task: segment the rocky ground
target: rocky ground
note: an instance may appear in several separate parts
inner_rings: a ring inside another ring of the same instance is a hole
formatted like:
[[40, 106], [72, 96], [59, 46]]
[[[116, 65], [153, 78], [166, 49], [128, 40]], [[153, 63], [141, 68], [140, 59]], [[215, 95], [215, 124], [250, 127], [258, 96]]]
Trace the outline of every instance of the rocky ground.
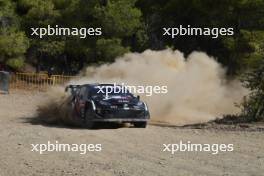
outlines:
[[[43, 93], [12, 92], [8, 95], [0, 95], [0, 156], [1, 160], [0, 165], [0, 176], [33, 175], [97, 175], [104, 176], [117, 175], [122, 176], [141, 175], [145, 176], [154, 175], [164, 176], [185, 175], [263, 175], [264, 171], [264, 133], [262, 124], [236, 126], [238, 125], [201, 125], [182, 127], [175, 127], [167, 125], [150, 125], [145, 129], [141, 129], [131, 128], [127, 126], [123, 127], [105, 127], [100, 129], [92, 130], [43, 124], [35, 119], [36, 105], [46, 97]], [[179, 143], [179, 141], [206, 144], [234, 144], [234, 152], [221, 152], [215, 155], [208, 152], [177, 152], [173, 154], [167, 152], [163, 152], [163, 144], [170, 144]], [[76, 152], [47, 152], [43, 154], [31, 151], [31, 144], [43, 143], [47, 145], [48, 141], [71, 144], [102, 144], [102, 152], [89, 152], [83, 155]]]

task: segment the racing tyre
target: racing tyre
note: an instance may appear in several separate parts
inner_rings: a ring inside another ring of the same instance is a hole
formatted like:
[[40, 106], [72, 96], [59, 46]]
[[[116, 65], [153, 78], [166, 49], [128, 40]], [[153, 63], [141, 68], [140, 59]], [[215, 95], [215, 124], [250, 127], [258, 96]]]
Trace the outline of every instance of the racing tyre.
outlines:
[[92, 113], [90, 109], [89, 108], [86, 112], [85, 117], [85, 127], [89, 129], [93, 129], [95, 125], [95, 124], [96, 123], [91, 120], [93, 116], [92, 117]]
[[134, 127], [139, 128], [146, 128], [147, 124], [147, 122], [135, 122], [134, 125]]
[[85, 125], [85, 127], [89, 129], [93, 129], [95, 125], [93, 121], [86, 120]]

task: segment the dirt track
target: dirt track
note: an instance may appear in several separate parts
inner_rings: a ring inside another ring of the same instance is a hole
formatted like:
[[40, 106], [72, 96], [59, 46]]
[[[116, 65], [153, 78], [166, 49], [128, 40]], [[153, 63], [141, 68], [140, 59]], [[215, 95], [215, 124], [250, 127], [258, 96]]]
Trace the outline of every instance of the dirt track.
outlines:
[[[154, 126], [150, 125], [147, 129], [138, 129], [125, 127], [114, 129], [104, 129], [92, 130], [71, 128], [60, 126], [48, 126], [39, 123], [35, 123], [34, 116], [37, 102], [44, 98], [42, 94], [38, 94], [32, 95], [24, 93], [16, 93], [9, 95], [0, 95], [0, 156], [1, 160], [0, 165], [0, 176], [33, 175], [98, 175], [102, 176], [107, 175], [136, 175], [144, 175], [148, 176], [153, 175], [167, 176], [174, 175], [263, 175], [264, 171], [264, 132], [227, 131], [208, 129], [186, 129]], [[173, 155], [168, 153], [162, 152], [164, 143], [178, 143], [180, 140], [195, 143], [234, 143], [234, 152], [220, 153], [216, 156], [206, 152], [179, 152]], [[87, 144], [92, 143], [101, 143], [103, 148], [101, 152], [94, 152], [81, 155], [77, 152], [52, 152], [41, 155], [35, 152], [31, 152], [31, 144], [53, 142], [57, 140], [61, 143], [83, 143]]]

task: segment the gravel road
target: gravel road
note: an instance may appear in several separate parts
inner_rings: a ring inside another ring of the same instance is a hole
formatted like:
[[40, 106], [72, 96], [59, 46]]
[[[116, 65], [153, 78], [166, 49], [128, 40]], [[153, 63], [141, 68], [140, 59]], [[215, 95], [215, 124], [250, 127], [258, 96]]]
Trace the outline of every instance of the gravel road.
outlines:
[[[91, 130], [61, 126], [51, 126], [39, 123], [34, 117], [38, 102], [46, 98], [43, 93], [35, 93], [16, 92], [9, 95], [0, 95], [0, 156], [1, 160], [0, 165], [0, 176], [43, 175], [69, 175], [110, 176], [114, 175], [121, 176], [151, 176], [198, 175], [264, 175], [264, 131], [234, 131], [210, 129], [195, 129], [171, 127], [165, 127], [150, 125], [145, 129], [139, 129], [126, 127]], [[163, 151], [163, 144], [172, 144], [179, 143], [179, 141], [206, 144], [204, 143], [213, 144], [234, 144], [234, 152], [221, 152], [215, 155], [208, 152], [177, 152], [173, 154]], [[38, 152], [33, 152], [31, 144], [47, 144], [49, 141], [55, 143], [55, 141], [66, 144], [102, 144], [102, 151], [98, 152], [88, 152], [83, 155], [77, 152], [45, 152], [43, 155]]]

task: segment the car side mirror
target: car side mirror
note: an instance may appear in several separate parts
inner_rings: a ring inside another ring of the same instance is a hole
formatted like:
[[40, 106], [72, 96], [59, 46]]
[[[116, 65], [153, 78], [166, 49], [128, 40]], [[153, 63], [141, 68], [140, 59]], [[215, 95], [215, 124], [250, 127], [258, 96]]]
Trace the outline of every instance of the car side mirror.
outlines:
[[137, 99], [140, 100], [140, 96], [138, 94]]

